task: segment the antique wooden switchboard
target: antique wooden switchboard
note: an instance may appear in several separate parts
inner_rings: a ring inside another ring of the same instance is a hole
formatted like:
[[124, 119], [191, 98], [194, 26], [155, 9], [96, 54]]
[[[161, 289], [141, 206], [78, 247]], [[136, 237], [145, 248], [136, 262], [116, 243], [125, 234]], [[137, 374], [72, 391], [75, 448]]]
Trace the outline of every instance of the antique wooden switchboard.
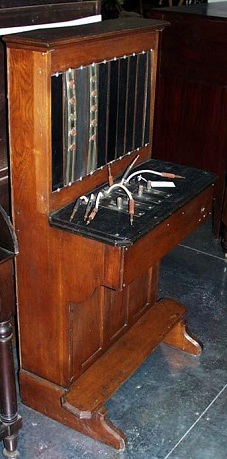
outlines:
[[16, 270], [21, 363], [20, 382], [22, 401], [31, 407], [73, 428], [118, 449], [124, 449], [126, 437], [108, 418], [104, 403], [136, 369], [159, 343], [163, 342], [193, 354], [200, 354], [200, 345], [186, 331], [184, 306], [172, 299], [158, 299], [159, 264], [162, 257], [181, 240], [208, 217], [211, 210], [213, 175], [198, 170], [151, 159], [154, 98], [159, 35], [166, 23], [141, 19], [119, 19], [76, 28], [30, 32], [7, 37], [9, 119], [13, 216], [20, 249]]

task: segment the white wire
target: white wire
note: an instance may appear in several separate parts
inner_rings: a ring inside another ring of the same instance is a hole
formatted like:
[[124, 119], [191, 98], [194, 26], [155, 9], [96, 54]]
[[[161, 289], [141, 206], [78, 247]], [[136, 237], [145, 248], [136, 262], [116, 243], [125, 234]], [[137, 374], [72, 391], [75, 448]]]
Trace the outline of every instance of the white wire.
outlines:
[[97, 196], [96, 198], [95, 207], [97, 209], [98, 209], [100, 201], [100, 200], [103, 196], [103, 193], [100, 191]]
[[125, 181], [125, 183], [127, 183], [135, 176], [139, 174], [141, 175], [143, 173], [149, 173], [157, 175], [162, 176], [162, 173], [157, 171], [151, 170], [140, 170], [135, 172], [134, 172], [130, 175], [128, 177]]
[[130, 200], [134, 200], [133, 199], [132, 193], [127, 189], [127, 187], [122, 184], [119, 183], [115, 184], [114, 184], [110, 186], [107, 192], [108, 195], [114, 188], [119, 188], [123, 189], [128, 196]]

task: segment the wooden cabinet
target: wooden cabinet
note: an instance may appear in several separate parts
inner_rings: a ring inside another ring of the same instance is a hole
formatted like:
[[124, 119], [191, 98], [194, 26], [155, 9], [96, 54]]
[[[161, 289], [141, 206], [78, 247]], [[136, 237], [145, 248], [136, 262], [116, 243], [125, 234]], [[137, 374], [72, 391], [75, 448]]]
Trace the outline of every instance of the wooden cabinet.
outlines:
[[227, 35], [227, 2], [221, 2], [152, 10], [150, 17], [166, 20], [172, 25], [164, 30], [160, 51], [155, 118], [153, 156], [187, 165], [201, 168], [215, 172], [218, 177], [214, 192], [213, 231], [216, 238], [220, 237], [220, 230], [222, 219], [223, 200], [227, 167], [227, 134], [225, 123], [227, 104], [227, 93], [226, 89], [227, 73], [226, 45]]
[[[163, 342], [196, 355], [202, 351], [199, 343], [188, 335], [185, 328], [185, 307], [171, 298], [158, 300], [159, 263], [163, 256], [210, 215], [214, 180], [213, 174], [151, 159], [154, 105], [159, 37], [166, 23], [134, 18], [107, 21], [70, 29], [34, 31], [7, 37], [8, 87], [13, 216], [20, 249], [16, 269], [21, 359], [20, 384], [23, 403], [75, 429], [118, 449], [125, 449], [126, 436], [108, 420], [104, 403], [136, 369], [159, 343]], [[156, 189], [152, 181], [157, 175], [164, 188]], [[170, 179], [174, 179], [176, 187], [168, 188]]]

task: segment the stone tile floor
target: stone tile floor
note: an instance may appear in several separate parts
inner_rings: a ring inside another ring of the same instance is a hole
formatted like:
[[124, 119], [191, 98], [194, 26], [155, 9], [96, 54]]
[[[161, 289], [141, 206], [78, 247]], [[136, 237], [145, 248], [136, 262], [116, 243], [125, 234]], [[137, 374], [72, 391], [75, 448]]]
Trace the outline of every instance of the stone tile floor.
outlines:
[[125, 452], [118, 452], [55, 422], [26, 407], [19, 402], [19, 411], [23, 418], [23, 428], [19, 433], [20, 459], [198, 459], [227, 459], [227, 362], [226, 358], [227, 338], [226, 324], [227, 314], [227, 262], [221, 250], [219, 242], [212, 240], [210, 220], [194, 232], [168, 255], [162, 262], [160, 289], [160, 297], [169, 296], [179, 300], [188, 307], [188, 325], [193, 334], [203, 342], [204, 349], [201, 356], [195, 357], [161, 344], [140, 368], [117, 392], [107, 403], [109, 418], [128, 436], [128, 444]]

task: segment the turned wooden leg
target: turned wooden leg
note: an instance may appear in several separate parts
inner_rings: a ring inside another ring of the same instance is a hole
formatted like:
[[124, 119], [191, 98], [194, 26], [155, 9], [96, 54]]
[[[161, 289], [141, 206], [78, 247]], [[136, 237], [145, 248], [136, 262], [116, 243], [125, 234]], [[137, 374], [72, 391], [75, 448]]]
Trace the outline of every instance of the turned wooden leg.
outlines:
[[15, 374], [13, 358], [12, 341], [12, 326], [10, 321], [0, 322], [0, 405], [1, 409], [0, 418], [4, 431], [3, 437], [4, 447], [3, 453], [5, 457], [14, 458], [18, 456], [19, 454], [17, 450], [17, 435], [18, 431], [21, 426], [21, 419], [18, 415], [17, 410], [17, 400], [16, 393]]
[[187, 328], [186, 320], [182, 320], [174, 326], [171, 330], [165, 337], [163, 341], [163, 343], [167, 344], [171, 346], [189, 353], [195, 355], [199, 355], [202, 351], [202, 346], [197, 339], [193, 337], [190, 333]]

